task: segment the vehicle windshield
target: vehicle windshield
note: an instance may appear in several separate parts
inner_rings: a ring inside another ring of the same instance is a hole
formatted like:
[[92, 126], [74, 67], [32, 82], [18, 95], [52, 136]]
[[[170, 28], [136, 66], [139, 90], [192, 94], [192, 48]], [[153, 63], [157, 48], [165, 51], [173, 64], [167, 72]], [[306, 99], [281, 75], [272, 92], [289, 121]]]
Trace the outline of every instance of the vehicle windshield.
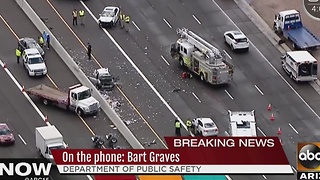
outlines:
[[108, 84], [112, 82], [112, 76], [101, 76], [100, 79], [101, 83], [104, 84]]
[[206, 128], [211, 128], [215, 127], [215, 124], [213, 123], [205, 123], [204, 126]]
[[114, 12], [111, 10], [105, 10], [107, 11], [103, 11], [101, 15], [103, 17], [113, 17], [114, 16]]
[[10, 135], [11, 133], [11, 131], [10, 130], [6, 128], [2, 128], [1, 130], [0, 128], [0, 135]]
[[89, 89], [85, 91], [79, 93], [79, 99], [77, 100], [81, 100], [86, 99], [91, 97], [91, 90]]
[[35, 57], [33, 58], [29, 58], [29, 64], [34, 64], [43, 63], [43, 59], [40, 57]]
[[60, 149], [64, 149], [66, 148], [62, 145], [58, 146], [50, 147], [49, 150], [49, 155], [53, 155], [51, 153], [51, 150]]
[[238, 38], [240, 39], [236, 39], [236, 42], [247, 42], [247, 38]]

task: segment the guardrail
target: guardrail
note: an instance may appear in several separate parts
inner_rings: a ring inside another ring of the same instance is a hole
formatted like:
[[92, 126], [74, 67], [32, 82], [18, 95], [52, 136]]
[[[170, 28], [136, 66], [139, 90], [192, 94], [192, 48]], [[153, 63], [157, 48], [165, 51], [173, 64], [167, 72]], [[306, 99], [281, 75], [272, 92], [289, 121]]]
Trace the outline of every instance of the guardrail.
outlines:
[[92, 89], [93, 90], [92, 94], [94, 98], [95, 98], [99, 101], [101, 105], [101, 109], [102, 109], [124, 137], [128, 141], [130, 145], [133, 149], [145, 149], [142, 145], [128, 128], [125, 124], [111, 107], [100, 93], [90, 81], [73, 59], [64, 48], [58, 40], [40, 18], [28, 3], [26, 0], [15, 0], [18, 5], [41, 33], [44, 31], [50, 34], [51, 38], [50, 44], [64, 62], [72, 72], [78, 79], [82, 84]]

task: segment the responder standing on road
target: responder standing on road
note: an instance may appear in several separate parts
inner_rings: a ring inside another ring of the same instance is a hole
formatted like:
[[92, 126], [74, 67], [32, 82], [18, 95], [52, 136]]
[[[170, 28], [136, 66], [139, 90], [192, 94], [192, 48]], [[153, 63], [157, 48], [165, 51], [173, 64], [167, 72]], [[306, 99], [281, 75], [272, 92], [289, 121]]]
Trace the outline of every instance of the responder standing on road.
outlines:
[[192, 128], [192, 123], [190, 119], [188, 118], [186, 122], [186, 125], [189, 132], [191, 132]]
[[85, 11], [82, 9], [80, 9], [79, 12], [79, 16], [81, 25], [84, 25], [84, 21]]
[[72, 13], [73, 21], [72, 20], [73, 25], [77, 25], [77, 19], [78, 13], [76, 9], [74, 9]]
[[175, 122], [175, 132], [176, 136], [181, 136], [181, 122], [180, 124], [179, 120], [176, 119]]
[[39, 44], [43, 49], [44, 46], [44, 38], [41, 36], [38, 37]]
[[122, 12], [121, 10], [120, 15], [120, 19], [119, 23], [122, 30], [124, 27], [124, 22], [125, 16]]
[[129, 32], [130, 28], [129, 30], [130, 16], [129, 15], [125, 15], [124, 19], [124, 23], [125, 22], [127, 27], [126, 28], [126, 32]]
[[18, 65], [19, 63], [19, 61], [21, 56], [21, 52], [19, 48], [16, 48], [15, 53], [16, 53], [17, 61]]
[[50, 43], [51, 41], [50, 36], [51, 35], [47, 34], [46, 42], [48, 51], [50, 48]]
[[92, 48], [90, 43], [88, 43], [87, 50], [88, 60], [91, 60], [91, 56]]

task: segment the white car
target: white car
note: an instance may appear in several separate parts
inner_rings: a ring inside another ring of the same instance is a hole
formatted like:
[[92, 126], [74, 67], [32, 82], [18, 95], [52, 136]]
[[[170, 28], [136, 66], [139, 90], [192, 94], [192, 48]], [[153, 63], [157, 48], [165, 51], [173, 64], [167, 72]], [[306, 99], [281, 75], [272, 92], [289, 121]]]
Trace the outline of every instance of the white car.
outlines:
[[211, 118], [196, 118], [192, 120], [192, 124], [195, 129], [196, 133], [200, 134], [201, 135], [206, 137], [207, 136], [217, 136], [219, 132], [218, 128], [214, 122]]
[[110, 27], [114, 27], [118, 21], [120, 16], [120, 9], [117, 7], [112, 6], [108, 6], [104, 8], [101, 14], [99, 14], [99, 20], [98, 18], [99, 25], [100, 27], [105, 28]]
[[39, 52], [36, 48], [32, 48], [30, 49], [25, 49], [22, 54], [23, 64], [24, 67], [28, 73], [29, 76], [42, 76], [47, 74], [47, 68], [44, 60]]
[[242, 49], [249, 50], [249, 43], [248, 39], [242, 32], [238, 31], [234, 30], [236, 31], [228, 31], [224, 33], [224, 37], [225, 43], [227, 43], [231, 48], [231, 50]]

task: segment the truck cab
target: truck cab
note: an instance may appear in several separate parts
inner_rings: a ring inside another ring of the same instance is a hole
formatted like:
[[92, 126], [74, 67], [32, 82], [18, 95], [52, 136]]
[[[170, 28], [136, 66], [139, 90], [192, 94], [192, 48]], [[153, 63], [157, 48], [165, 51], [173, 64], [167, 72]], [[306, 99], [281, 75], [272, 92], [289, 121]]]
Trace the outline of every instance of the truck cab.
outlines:
[[99, 68], [101, 69], [96, 69], [93, 74], [95, 79], [96, 79], [96, 83], [95, 83], [98, 89], [108, 90], [112, 90], [113, 89], [115, 85], [114, 82], [114, 78], [110, 73], [108, 68]]
[[293, 48], [296, 49], [315, 49], [320, 46], [320, 39], [302, 24], [302, 20], [299, 11], [295, 10], [285, 10], [287, 11], [282, 11], [275, 15], [274, 20], [273, 28], [275, 32], [281, 34], [287, 39], [293, 43]]
[[47, 74], [47, 68], [44, 60], [39, 52], [36, 48], [32, 48], [30, 49], [25, 49], [22, 54], [23, 64], [24, 67], [28, 73], [29, 76], [42, 76]]
[[70, 86], [68, 95], [69, 103], [69, 108], [73, 108], [79, 115], [88, 114], [92, 114], [97, 113], [100, 108], [100, 105], [98, 101], [93, 97], [92, 96], [92, 89], [89, 88], [80, 84], [78, 84], [76, 85], [71, 87]]

